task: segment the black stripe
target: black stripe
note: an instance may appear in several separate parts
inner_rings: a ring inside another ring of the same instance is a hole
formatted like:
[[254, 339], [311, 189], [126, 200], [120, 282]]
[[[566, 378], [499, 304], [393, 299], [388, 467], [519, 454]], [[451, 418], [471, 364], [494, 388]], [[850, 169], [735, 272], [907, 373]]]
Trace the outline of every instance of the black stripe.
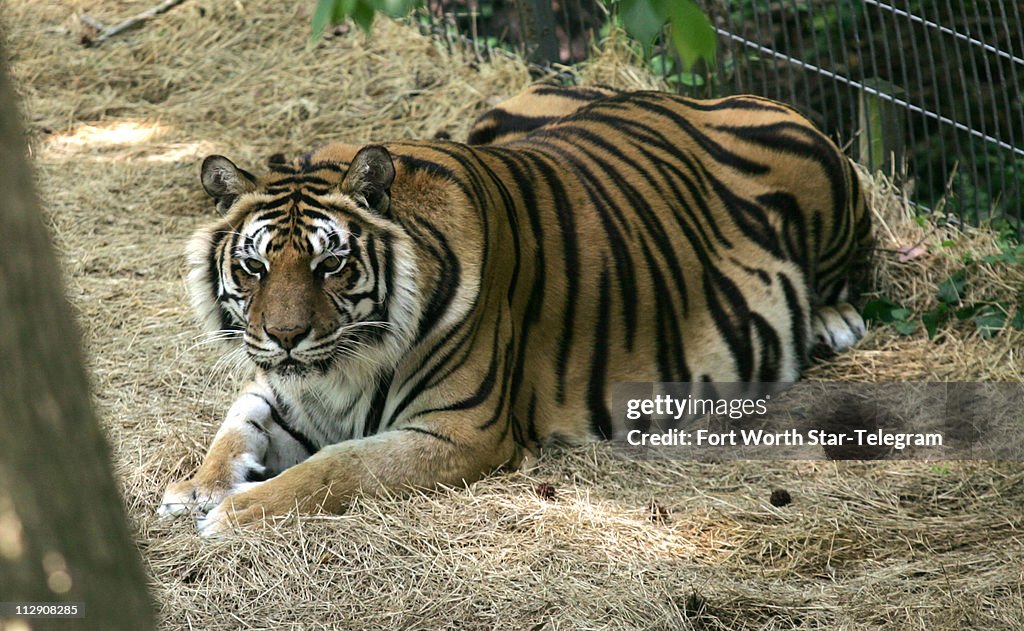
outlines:
[[[306, 208], [300, 212], [302, 218], [328, 222], [334, 222], [333, 218], [326, 214], [317, 210]], [[324, 208], [321, 204], [318, 208]]]
[[439, 276], [431, 284], [430, 293], [425, 302], [418, 325], [417, 337], [422, 339], [434, 328], [451, 305], [461, 281], [461, 265], [459, 259], [449, 244], [443, 232], [433, 224], [420, 217], [412, 217], [406, 228], [417, 244], [429, 254], [437, 263], [440, 270]]
[[722, 202], [725, 209], [735, 224], [747, 238], [764, 248], [777, 259], [786, 259], [780, 240], [778, 232], [773, 226], [769, 217], [762, 206], [737, 194], [711, 173], [708, 169], [701, 165], [700, 169], [705, 179], [709, 182], [714, 193]]
[[[769, 111], [790, 115], [794, 112], [791, 108], [779, 103], [758, 97], [738, 96], [720, 100], [719, 102], [710, 101], [694, 100], [683, 97], [675, 97], [674, 99], [690, 109], [701, 111], [712, 111], [736, 109], [738, 110]], [[660, 94], [654, 92], [650, 94]]]
[[463, 411], [478, 407], [485, 402], [492, 393], [498, 383], [499, 361], [499, 341], [500, 326], [493, 326], [494, 331], [487, 372], [480, 376], [478, 388], [472, 394], [462, 399], [439, 408], [435, 408], [430, 411]]
[[276, 209], [286, 205], [292, 201], [290, 195], [282, 195], [281, 197], [268, 201], [260, 203], [260, 210], [267, 210]]
[[270, 401], [265, 397], [261, 395], [253, 393], [248, 393], [262, 400], [267, 404], [271, 411], [272, 420], [287, 433], [306, 450], [308, 454], [312, 455], [319, 451], [319, 447], [307, 436], [286, 422], [284, 417]]
[[317, 200], [307, 195], [301, 190], [293, 190], [289, 196], [290, 200], [298, 203], [302, 203], [317, 208], [323, 208], [323, 205]]
[[795, 262], [805, 272], [813, 272], [813, 259], [808, 246], [811, 242], [816, 244], [820, 234], [816, 235], [808, 234], [805, 220], [807, 215], [800, 207], [795, 196], [782, 190], [760, 195], [756, 198], [757, 202], [767, 209], [772, 211], [782, 219], [781, 230], [776, 228], [775, 233], [781, 233], [784, 246], [784, 255]]
[[[565, 378], [570, 346], [578, 292], [579, 267], [576, 235], [568, 197], [562, 184], [566, 175], [577, 178], [589, 200], [589, 206], [600, 219], [607, 238], [621, 292], [634, 298], [621, 300], [625, 325], [626, 349], [632, 348], [637, 328], [636, 272], [633, 260], [629, 255], [628, 241], [623, 235], [632, 236], [632, 228], [616, 202], [604, 184], [607, 180], [589, 170], [576, 153], [552, 143], [545, 143], [543, 149], [556, 164], [571, 166], [569, 171], [553, 169], [536, 154], [532, 154], [545, 182], [554, 194], [553, 204], [560, 230], [567, 282], [566, 310], [558, 358], [558, 381], [557, 399], [560, 404], [565, 401]], [[571, 227], [572, 231], [568, 233], [566, 227]]]
[[704, 267], [704, 290], [705, 302], [710, 312], [715, 326], [726, 343], [735, 362], [739, 381], [753, 381], [753, 362], [751, 342], [749, 329], [750, 313], [743, 295], [729, 278], [713, 267]]
[[409, 426], [397, 428], [397, 431], [409, 431], [429, 436], [446, 443], [453, 445], [457, 444], [454, 440], [449, 437], [432, 431], [417, 427]]
[[473, 127], [467, 137], [466, 144], [473, 145], [487, 145], [492, 144], [498, 133], [498, 127], [494, 125], [482, 129], [477, 127], [479, 120]]
[[[580, 148], [603, 173], [607, 181], [618, 183], [618, 191], [626, 197], [626, 207], [631, 208], [642, 223], [646, 235], [636, 237], [646, 264], [646, 269], [654, 285], [654, 298], [659, 316], [657, 320], [665, 343], [658, 345], [658, 361], [661, 381], [670, 381], [674, 379], [674, 367], [685, 364], [679, 334], [671, 330], [670, 324], [678, 321], [670, 295], [671, 287], [675, 287], [684, 306], [686, 302], [685, 276], [676, 254], [678, 245], [671, 240], [661, 220], [649, 203], [646, 195], [629, 183], [630, 178], [623, 176], [623, 170], [603, 159], [605, 155], [616, 157], [625, 165], [637, 169], [635, 177], [644, 181], [651, 190], [648, 195], [668, 203], [668, 196], [657, 179], [652, 177], [650, 166], [659, 164], [657, 160], [652, 160], [651, 165], [643, 165], [625, 154], [622, 146], [613, 145], [594, 133], [588, 131], [580, 134], [581, 138], [603, 150], [601, 154], [595, 154], [581, 144]], [[670, 284], [665, 278], [654, 251], [667, 264], [669, 273], [676, 282]], [[655, 245], [653, 252], [648, 243]], [[631, 341], [632, 336], [627, 333], [627, 339]], [[631, 297], [625, 296], [623, 300], [628, 301]]]
[[757, 382], [778, 382], [780, 362], [782, 355], [781, 342], [777, 333], [771, 325], [758, 313], [751, 313], [750, 320], [761, 344]]
[[536, 415], [537, 395], [535, 390], [531, 393], [527, 411], [527, 420], [526, 424], [527, 430], [527, 436], [530, 442], [534, 444], [539, 444], [541, 439], [537, 430], [536, 421]]
[[[526, 247], [517, 234], [517, 266], [515, 278], [510, 282], [508, 299], [511, 306], [517, 304], [516, 296], [519, 291], [518, 265], [520, 257], [532, 261], [533, 276], [528, 281], [528, 294], [525, 307], [521, 313], [522, 326], [509, 390], [517, 394], [525, 376], [526, 354], [530, 337], [540, 319], [545, 289], [546, 268], [543, 225], [538, 212], [538, 204], [534, 190], [536, 185], [526, 176], [527, 158], [520, 153], [496, 152], [491, 155], [499, 159], [511, 176], [520, 198], [514, 200], [501, 179], [496, 178], [495, 184], [502, 190], [502, 197], [507, 199], [507, 209], [510, 215], [517, 209], [514, 201], [519, 202], [518, 209], [525, 211], [533, 238], [533, 248], [528, 252], [520, 251]], [[534, 411], [532, 407], [527, 420], [532, 441], [536, 433], [533, 415]]]
[[807, 332], [809, 328], [809, 318], [802, 308], [796, 289], [788, 277], [781, 272], [776, 275], [783, 289], [792, 325], [793, 343], [793, 350], [798, 362], [798, 368], [803, 368], [807, 363], [808, 344], [807, 337]]
[[389, 373], [382, 379], [378, 380], [368, 415], [367, 422], [364, 427], [364, 436], [374, 435], [380, 431], [384, 410], [393, 379], [394, 373]]
[[[501, 367], [501, 373], [498, 380], [501, 385], [500, 391], [498, 393], [499, 399], [490, 418], [478, 426], [478, 430], [485, 430], [500, 421], [504, 421], [504, 427], [502, 433], [496, 439], [497, 443], [503, 442], [510, 430], [510, 424], [512, 420], [512, 416], [508, 409], [511, 404], [510, 397], [510, 387], [511, 383], [510, 374], [512, 370], [513, 358], [512, 348], [515, 339], [509, 339], [504, 346], [504, 360]], [[500, 330], [500, 322], [496, 328]]]
[[611, 304], [610, 285], [607, 266], [603, 266], [599, 281], [598, 312], [593, 338], [593, 354], [587, 390], [587, 403], [590, 414], [590, 423], [592, 432], [608, 440], [612, 434], [611, 415], [607, 405], [606, 397], [608, 358], [609, 358], [608, 341], [610, 335], [611, 313]]
[[587, 102], [609, 97], [619, 93], [615, 90], [610, 88], [606, 89], [594, 88], [576, 87], [548, 86], [542, 85], [533, 88], [533, 94], [541, 96], [555, 96], [570, 100]]
[[[708, 154], [713, 161], [735, 169], [749, 175], [758, 175], [765, 174], [770, 170], [768, 166], [751, 160], [728, 149], [723, 145], [713, 140], [705, 134], [681, 112], [676, 111], [665, 105], [665, 99], [650, 100], [644, 99], [632, 99], [628, 101], [616, 103], [617, 109], [623, 110], [626, 117], [635, 117], [635, 112], [630, 111], [634, 108], [643, 109], [660, 116], [674, 123], [682, 132], [686, 134], [702, 149]], [[585, 116], [580, 116], [579, 120], [586, 120]], [[588, 113], [593, 110], [582, 110]], [[677, 105], [680, 101], [674, 101]]]
[[730, 257], [730, 262], [739, 267], [749, 274], [755, 276], [766, 286], [771, 286], [772, 282], [771, 276], [766, 271], [762, 269], [751, 267], [742, 263], [741, 261], [734, 257]]
[[325, 186], [330, 186], [331, 182], [322, 178], [313, 175], [305, 174], [300, 175], [295, 175], [278, 179], [268, 183], [268, 187], [287, 187], [291, 185], [296, 184], [303, 186], [310, 184]]
[[226, 293], [222, 283], [221, 270], [225, 255], [230, 257], [228, 250], [231, 245], [223, 243], [228, 236], [235, 238], [233, 231], [215, 231], [211, 236], [210, 250], [211, 254], [207, 271], [207, 281], [211, 290], [213, 299], [218, 309], [221, 330], [230, 330], [238, 327], [224, 307], [222, 300]]
[[[405, 168], [412, 170], [423, 171], [435, 176], [443, 178], [464, 186], [462, 183], [462, 178], [457, 177], [453, 171], [446, 167], [438, 163], [417, 157], [406, 155], [398, 155], [397, 158]], [[440, 147], [434, 147], [436, 150]]]
[[[528, 133], [559, 119], [553, 116], [530, 116], [513, 114], [503, 110], [492, 110], [477, 120], [467, 137], [466, 143], [470, 145], [482, 145], [493, 144], [496, 140], [508, 135], [518, 133]], [[482, 127], [485, 123], [488, 127]]]
[[348, 168], [348, 164], [339, 164], [331, 162], [324, 162], [310, 163], [311, 155], [317, 150], [315, 150], [304, 156], [303, 170], [306, 172], [314, 172], [318, 170], [328, 170], [338, 173], [342, 173], [346, 172]]

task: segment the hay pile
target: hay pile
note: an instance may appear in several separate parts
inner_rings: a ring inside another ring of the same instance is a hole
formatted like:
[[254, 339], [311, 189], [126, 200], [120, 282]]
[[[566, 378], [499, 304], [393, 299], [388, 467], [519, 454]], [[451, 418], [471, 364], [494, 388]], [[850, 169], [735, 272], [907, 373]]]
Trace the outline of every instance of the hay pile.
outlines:
[[[442, 129], [459, 138], [476, 113], [529, 83], [525, 65], [503, 57], [481, 64], [472, 55], [451, 54], [409, 28], [381, 21], [369, 39], [354, 31], [306, 50], [310, 3], [195, 0], [96, 49], [83, 49], [77, 11], [109, 24], [148, 7], [151, 1], [53, 3], [6, 0], [2, 19], [7, 49], [21, 93], [41, 192], [66, 269], [69, 293], [84, 330], [97, 404], [113, 446], [118, 474], [166, 629], [498, 628], [503, 629], [667, 628], [736, 629], [834, 628], [987, 629], [1024, 627], [1022, 591], [1024, 472], [1019, 465], [977, 463], [649, 462], [624, 459], [603, 445], [545, 455], [531, 471], [492, 477], [470, 487], [408, 498], [361, 500], [343, 517], [292, 518], [221, 541], [201, 541], [187, 522], [158, 522], [152, 513], [165, 484], [192, 472], [246, 374], [218, 360], [223, 350], [198, 343], [182, 280], [183, 241], [212, 211], [197, 182], [198, 159], [209, 152], [223, 153], [252, 168], [273, 152], [303, 152], [313, 143], [427, 137]], [[812, 370], [812, 377], [844, 380], [1021, 379], [1020, 333], [984, 340], [962, 327], [951, 329], [937, 345], [920, 332], [903, 338], [885, 328], [872, 331], [858, 348]], [[928, 241], [928, 252], [905, 264], [883, 253], [877, 279], [879, 291], [923, 310], [951, 265], [950, 252]], [[887, 250], [925, 237], [883, 181], [872, 185]], [[620, 55], [610, 52], [583, 69], [584, 80], [634, 88], [657, 85]], [[979, 232], [957, 237], [957, 248], [993, 248], [991, 235]], [[1019, 287], [993, 266], [973, 286]], [[775, 489], [787, 489], [793, 503], [775, 508], [768, 498]]]
[[[874, 213], [876, 245], [873, 291], [864, 298], [884, 296], [895, 300], [919, 316], [938, 307], [937, 288], [953, 274], [967, 267], [967, 283], [963, 303], [994, 302], [1016, 303], [1024, 286], [1024, 265], [1005, 262], [982, 263], [983, 257], [1000, 254], [997, 234], [991, 230], [949, 226], [921, 225], [913, 220], [913, 212], [898, 189], [882, 174], [869, 175], [861, 173]], [[865, 381], [1024, 381], [1024, 332], [1007, 326], [998, 335], [985, 339], [971, 323], [959, 323], [942, 327], [934, 339], [930, 341], [922, 325], [912, 336], [902, 336], [890, 327], [876, 327], [856, 350], [814, 367], [809, 376], [815, 379]], [[969, 255], [977, 262], [965, 267], [965, 255]]]

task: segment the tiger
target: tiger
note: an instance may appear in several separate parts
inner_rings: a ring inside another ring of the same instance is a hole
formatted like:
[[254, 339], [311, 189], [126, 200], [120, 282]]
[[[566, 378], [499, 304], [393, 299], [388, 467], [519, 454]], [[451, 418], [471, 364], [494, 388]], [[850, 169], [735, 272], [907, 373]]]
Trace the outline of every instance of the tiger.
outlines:
[[855, 169], [834, 143], [790, 107], [755, 95], [697, 100], [655, 91], [619, 92], [590, 100], [563, 118], [545, 121], [524, 136], [495, 135], [493, 145], [424, 139], [364, 145], [329, 144], [291, 160], [273, 160], [259, 177], [217, 154], [204, 159], [200, 183], [222, 215], [197, 231], [187, 246], [188, 285], [193, 308], [212, 335], [230, 339], [255, 364], [255, 376], [234, 402], [193, 477], [169, 485], [158, 510], [164, 516], [195, 513], [200, 533], [210, 535], [296, 511], [341, 513], [357, 495], [467, 484], [499, 470], [514, 469], [546, 444], [615, 437], [624, 430], [611, 412], [611, 384], [623, 382], [782, 382], [798, 380], [817, 332], [842, 351], [866, 333], [863, 320], [852, 304], [872, 247], [870, 217]]

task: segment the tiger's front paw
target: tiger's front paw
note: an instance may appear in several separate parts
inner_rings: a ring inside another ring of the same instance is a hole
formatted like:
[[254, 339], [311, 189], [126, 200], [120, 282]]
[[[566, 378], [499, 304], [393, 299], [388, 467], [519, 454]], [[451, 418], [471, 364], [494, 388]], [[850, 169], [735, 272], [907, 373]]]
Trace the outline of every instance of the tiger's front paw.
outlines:
[[194, 478], [173, 483], [167, 487], [157, 512], [160, 517], [167, 518], [184, 514], [205, 514], [222, 502], [224, 498], [231, 494], [232, 489], [221, 486], [207, 486], [202, 484]]
[[[160, 517], [167, 518], [183, 514], [196, 515], [205, 515], [219, 505], [228, 497], [247, 490], [260, 483], [216, 477], [207, 481], [203, 475], [198, 475], [194, 478], [173, 483], [167, 487], [157, 512]], [[249, 461], [245, 469], [250, 475], [259, 476], [266, 470], [262, 466]]]
[[822, 347], [832, 353], [841, 352], [851, 347], [866, 334], [866, 326], [862, 317], [854, 307], [847, 303], [840, 303], [833, 306], [822, 306], [817, 309], [813, 318], [813, 331], [815, 344], [820, 348]]
[[244, 525], [262, 523], [269, 517], [285, 514], [295, 508], [294, 504], [286, 504], [263, 492], [259, 489], [265, 483], [251, 483], [246, 490], [229, 496], [197, 521], [197, 527], [200, 534], [207, 537], [219, 535]]

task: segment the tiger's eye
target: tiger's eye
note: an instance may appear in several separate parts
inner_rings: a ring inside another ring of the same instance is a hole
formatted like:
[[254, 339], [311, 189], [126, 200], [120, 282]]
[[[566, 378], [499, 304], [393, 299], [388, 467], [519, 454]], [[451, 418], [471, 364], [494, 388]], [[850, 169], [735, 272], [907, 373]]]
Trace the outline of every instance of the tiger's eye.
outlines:
[[336, 272], [342, 268], [344, 263], [343, 259], [335, 255], [331, 255], [321, 261], [317, 267], [321, 273], [328, 274]]
[[242, 260], [243, 267], [251, 274], [256, 275], [260, 275], [266, 272], [266, 265], [260, 259], [254, 258], [247, 258]]

